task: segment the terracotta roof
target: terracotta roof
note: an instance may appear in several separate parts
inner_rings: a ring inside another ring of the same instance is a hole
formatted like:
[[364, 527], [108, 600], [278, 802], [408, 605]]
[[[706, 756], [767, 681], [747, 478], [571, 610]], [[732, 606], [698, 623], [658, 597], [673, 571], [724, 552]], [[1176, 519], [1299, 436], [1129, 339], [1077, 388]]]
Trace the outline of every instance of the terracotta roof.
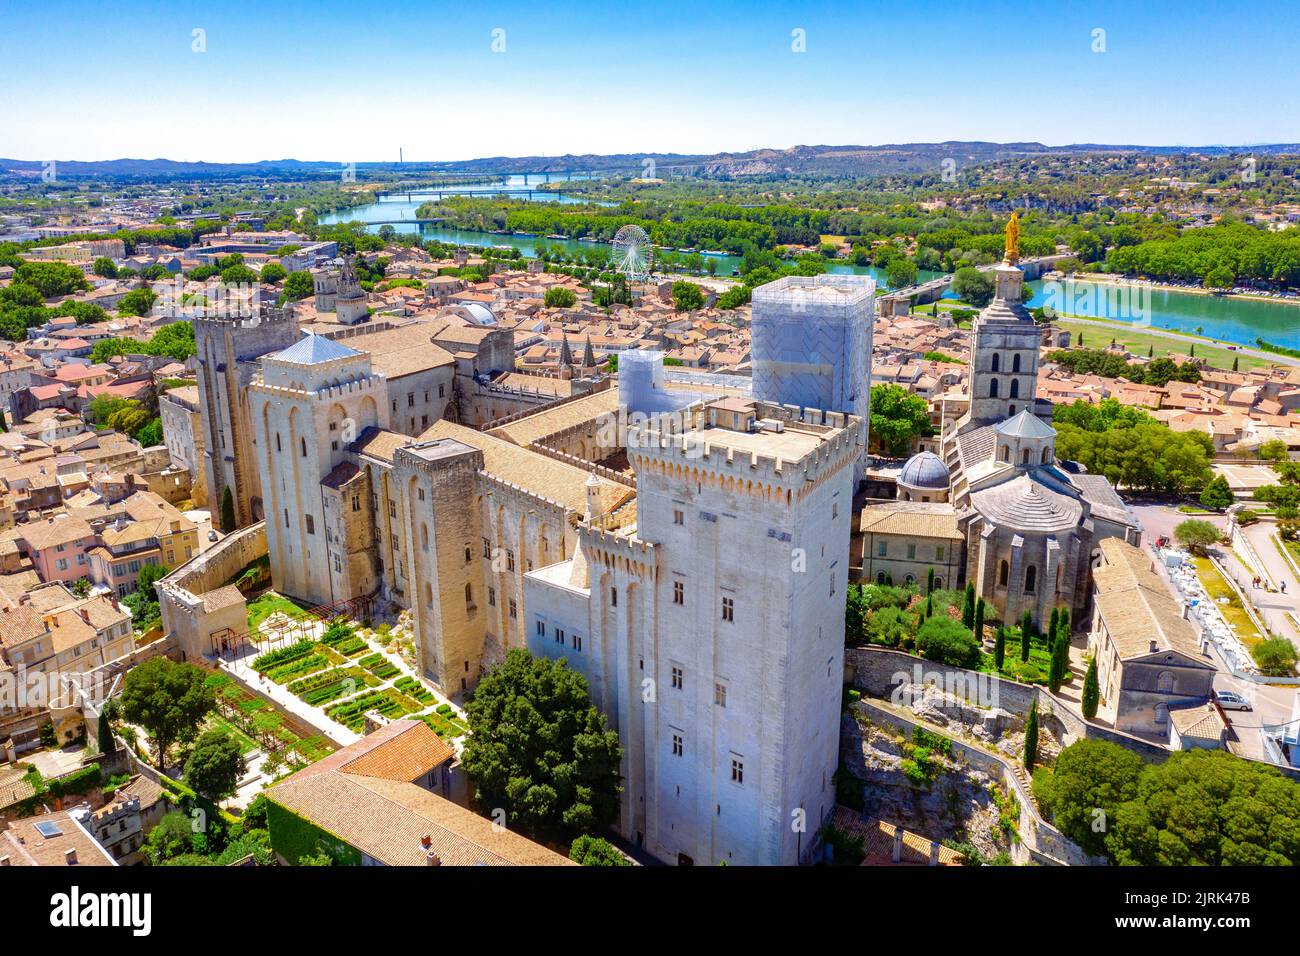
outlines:
[[[116, 864], [104, 849], [65, 811], [23, 818], [12, 822], [0, 838], [0, 856], [8, 856], [11, 866], [115, 866]], [[38, 824], [50, 829], [51, 835], [47, 836], [38, 829]], [[67, 854], [69, 850], [75, 851], [75, 861], [69, 861]]]
[[368, 856], [387, 865], [427, 865], [426, 851], [436, 854], [442, 865], [572, 865], [566, 858], [475, 813], [409, 782], [454, 755], [422, 721], [399, 720], [314, 764], [267, 791], [269, 799], [303, 817]]
[[380, 738], [375, 745], [343, 763], [337, 769], [350, 774], [410, 782], [455, 757], [455, 751], [432, 731], [424, 721], [396, 721], [360, 742], [365, 743], [372, 738]]

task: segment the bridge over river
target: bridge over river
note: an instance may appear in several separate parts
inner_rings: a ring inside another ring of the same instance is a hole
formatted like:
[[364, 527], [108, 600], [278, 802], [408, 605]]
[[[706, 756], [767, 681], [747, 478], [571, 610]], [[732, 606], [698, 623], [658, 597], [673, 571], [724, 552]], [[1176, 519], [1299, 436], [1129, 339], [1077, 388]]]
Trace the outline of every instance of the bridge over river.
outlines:
[[[884, 316], [906, 315], [912, 307], [937, 301], [951, 285], [953, 278], [951, 273], [922, 283], [903, 288], [879, 297], [877, 301], [877, 315]], [[1052, 255], [1023, 259], [1018, 264], [1025, 274], [1026, 281], [1039, 278], [1044, 272], [1051, 271], [1059, 261], [1070, 257], [1071, 253], [1060, 253]], [[976, 267], [983, 272], [992, 271], [998, 264], [992, 264]]]

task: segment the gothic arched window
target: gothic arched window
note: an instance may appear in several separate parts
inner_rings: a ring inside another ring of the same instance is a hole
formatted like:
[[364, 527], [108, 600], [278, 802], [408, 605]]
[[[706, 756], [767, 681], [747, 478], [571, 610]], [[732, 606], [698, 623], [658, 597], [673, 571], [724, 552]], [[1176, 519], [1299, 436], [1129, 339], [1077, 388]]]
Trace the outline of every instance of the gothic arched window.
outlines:
[[1012, 370], [1013, 373], [1019, 373], [1021, 366], [1021, 357], [1018, 353], [1013, 355]]
[[1041, 457], [1041, 464], [1048, 464], [1051, 459], [1051, 449], [1045, 447], [1042, 452]]
[[1026, 568], [1025, 587], [1026, 593], [1033, 593], [1036, 589], [1036, 566], [1030, 565]]
[[1009, 565], [1007, 561], [1003, 560], [1000, 565], [999, 572], [999, 585], [1004, 587], [1008, 585], [1009, 569]]
[[1030, 463], [1030, 459], [1031, 453], [1029, 449], [1024, 449], [1022, 452], [1022, 464], [1027, 465]]
[[1159, 692], [1164, 693], [1172, 693], [1174, 688], [1174, 678], [1171, 672], [1167, 671], [1162, 671], [1158, 676], [1157, 683]]
[[993, 398], [997, 398], [999, 394], [999, 380], [995, 378], [991, 380], [990, 385], [989, 397]]
[[994, 353], [992, 357], [991, 366], [991, 371], [997, 373], [1000, 369], [1000, 353]]
[[1019, 394], [1019, 379], [1013, 379], [1010, 384], [1009, 397], [1012, 398], [1018, 398]]

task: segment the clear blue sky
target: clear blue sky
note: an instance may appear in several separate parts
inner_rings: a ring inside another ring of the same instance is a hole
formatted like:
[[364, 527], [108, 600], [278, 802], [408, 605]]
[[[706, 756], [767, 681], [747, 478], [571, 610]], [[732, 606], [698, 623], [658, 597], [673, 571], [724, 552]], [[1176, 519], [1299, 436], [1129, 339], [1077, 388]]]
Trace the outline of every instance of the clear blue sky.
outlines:
[[[45, 4], [0, 0], [0, 57], [8, 82], [0, 120], [0, 156], [33, 159], [170, 158], [180, 160], [243, 161], [284, 158], [360, 161], [397, 159], [399, 145], [408, 160], [462, 159], [494, 155], [732, 151], [803, 144], [870, 144], [957, 140], [1235, 145], [1300, 141], [1300, 28], [1296, 1], [1255, 0], [1235, 8], [1202, 0], [1178, 2], [950, 2], [862, 0], [853, 3], [632, 0], [594, 4], [334, 0], [201, 3], [147, 0]], [[192, 52], [194, 29], [206, 32], [206, 52]], [[793, 30], [804, 30], [806, 53], [792, 52]], [[1095, 29], [1105, 30], [1105, 53], [1093, 53]], [[493, 30], [504, 30], [504, 52], [493, 53]]]

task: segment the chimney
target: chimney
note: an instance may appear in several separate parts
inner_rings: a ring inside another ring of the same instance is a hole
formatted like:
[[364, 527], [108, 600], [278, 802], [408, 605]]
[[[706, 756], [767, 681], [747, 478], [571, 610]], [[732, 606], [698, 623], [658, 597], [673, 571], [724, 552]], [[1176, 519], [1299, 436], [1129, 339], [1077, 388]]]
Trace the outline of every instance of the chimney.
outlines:
[[1149, 649], [1151, 653], [1155, 653], [1158, 649], [1156, 640], [1152, 639], [1149, 643]]
[[1181, 613], [1182, 619], [1187, 620], [1189, 617], [1189, 605], [1185, 603], [1182, 606]]
[[84, 608], [79, 609], [79, 612], [82, 619], [86, 624], [90, 624], [89, 617], [88, 609]]
[[937, 866], [939, 862], [940, 844], [938, 841], [932, 841], [930, 847], [929, 866]]
[[893, 840], [893, 844], [891, 854], [891, 861], [897, 864], [901, 862], [901, 858], [903, 845], [903, 831], [901, 826], [895, 826]]
[[76, 865], [78, 862], [76, 848], [69, 848], [64, 852], [65, 863], [68, 865]]

